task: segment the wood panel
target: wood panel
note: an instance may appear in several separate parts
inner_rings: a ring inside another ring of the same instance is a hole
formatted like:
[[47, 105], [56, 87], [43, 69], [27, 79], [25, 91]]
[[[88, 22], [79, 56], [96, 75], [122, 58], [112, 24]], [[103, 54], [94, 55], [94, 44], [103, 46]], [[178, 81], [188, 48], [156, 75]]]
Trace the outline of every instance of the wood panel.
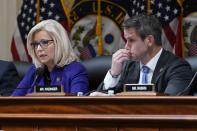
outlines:
[[22, 130], [33, 131], [39, 130], [46, 131], [63, 131], [61, 130], [70, 131], [117, 131], [154, 131], [189, 130], [197, 130], [197, 96], [188, 97], [154, 96], [138, 97], [140, 96], [130, 97], [117, 96], [109, 97], [84, 97], [68, 96], [66, 97], [0, 97], [0, 129], [7, 131], [16, 130], [24, 131]]

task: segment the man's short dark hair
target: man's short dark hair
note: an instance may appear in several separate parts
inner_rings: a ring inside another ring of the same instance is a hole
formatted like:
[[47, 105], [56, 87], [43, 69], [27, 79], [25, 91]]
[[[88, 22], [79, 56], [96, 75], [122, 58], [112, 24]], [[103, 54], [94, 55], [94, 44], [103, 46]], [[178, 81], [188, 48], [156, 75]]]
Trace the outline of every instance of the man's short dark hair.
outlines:
[[143, 13], [143, 14], [136, 15], [130, 18], [129, 18], [123, 22], [121, 27], [124, 29], [127, 29], [133, 27], [131, 28], [135, 28], [136, 32], [142, 39], [143, 40], [149, 35], [153, 35], [155, 40], [155, 44], [158, 45], [162, 45], [161, 39], [162, 29], [162, 28], [157, 18], [153, 15], [148, 15]]

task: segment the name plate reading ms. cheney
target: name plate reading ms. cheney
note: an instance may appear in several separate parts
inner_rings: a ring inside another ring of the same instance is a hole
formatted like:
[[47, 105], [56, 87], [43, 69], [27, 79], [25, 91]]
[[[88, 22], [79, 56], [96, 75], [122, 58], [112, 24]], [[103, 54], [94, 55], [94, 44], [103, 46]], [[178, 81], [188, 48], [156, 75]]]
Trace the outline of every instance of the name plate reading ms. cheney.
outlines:
[[34, 89], [34, 93], [63, 93], [64, 92], [63, 87], [64, 86], [58, 85], [52, 85], [50, 86], [35, 86]]
[[124, 92], [155, 92], [155, 85], [153, 84], [124, 84]]

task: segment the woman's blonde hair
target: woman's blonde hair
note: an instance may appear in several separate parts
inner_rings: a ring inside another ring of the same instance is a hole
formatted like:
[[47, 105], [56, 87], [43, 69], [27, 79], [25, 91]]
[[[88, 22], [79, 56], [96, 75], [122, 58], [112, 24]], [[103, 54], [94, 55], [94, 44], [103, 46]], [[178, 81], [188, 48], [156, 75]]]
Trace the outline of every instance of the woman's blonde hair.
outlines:
[[75, 61], [78, 59], [74, 52], [72, 48], [70, 39], [69, 38], [67, 33], [61, 24], [54, 20], [48, 19], [50, 20], [45, 20], [39, 23], [32, 28], [29, 33], [27, 37], [27, 46], [28, 52], [31, 57], [34, 64], [35, 64], [36, 68], [40, 67], [44, 67], [44, 63], [43, 65], [39, 60], [36, 55], [35, 50], [31, 45], [32, 42], [34, 42], [34, 37], [35, 33], [40, 31], [43, 30], [47, 31], [49, 33], [53, 40], [55, 45], [55, 53], [54, 62], [57, 67], [62, 67], [69, 64], [73, 61]]

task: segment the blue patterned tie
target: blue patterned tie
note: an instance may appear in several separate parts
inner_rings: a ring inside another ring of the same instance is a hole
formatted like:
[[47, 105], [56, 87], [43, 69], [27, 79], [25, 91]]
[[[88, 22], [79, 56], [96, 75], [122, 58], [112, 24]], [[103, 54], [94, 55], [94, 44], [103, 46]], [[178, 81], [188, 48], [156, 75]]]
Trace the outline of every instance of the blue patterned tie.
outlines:
[[148, 82], [148, 76], [147, 76], [149, 71], [149, 67], [145, 66], [142, 66], [142, 73], [143, 71], [142, 80], [142, 84], [147, 84]]

